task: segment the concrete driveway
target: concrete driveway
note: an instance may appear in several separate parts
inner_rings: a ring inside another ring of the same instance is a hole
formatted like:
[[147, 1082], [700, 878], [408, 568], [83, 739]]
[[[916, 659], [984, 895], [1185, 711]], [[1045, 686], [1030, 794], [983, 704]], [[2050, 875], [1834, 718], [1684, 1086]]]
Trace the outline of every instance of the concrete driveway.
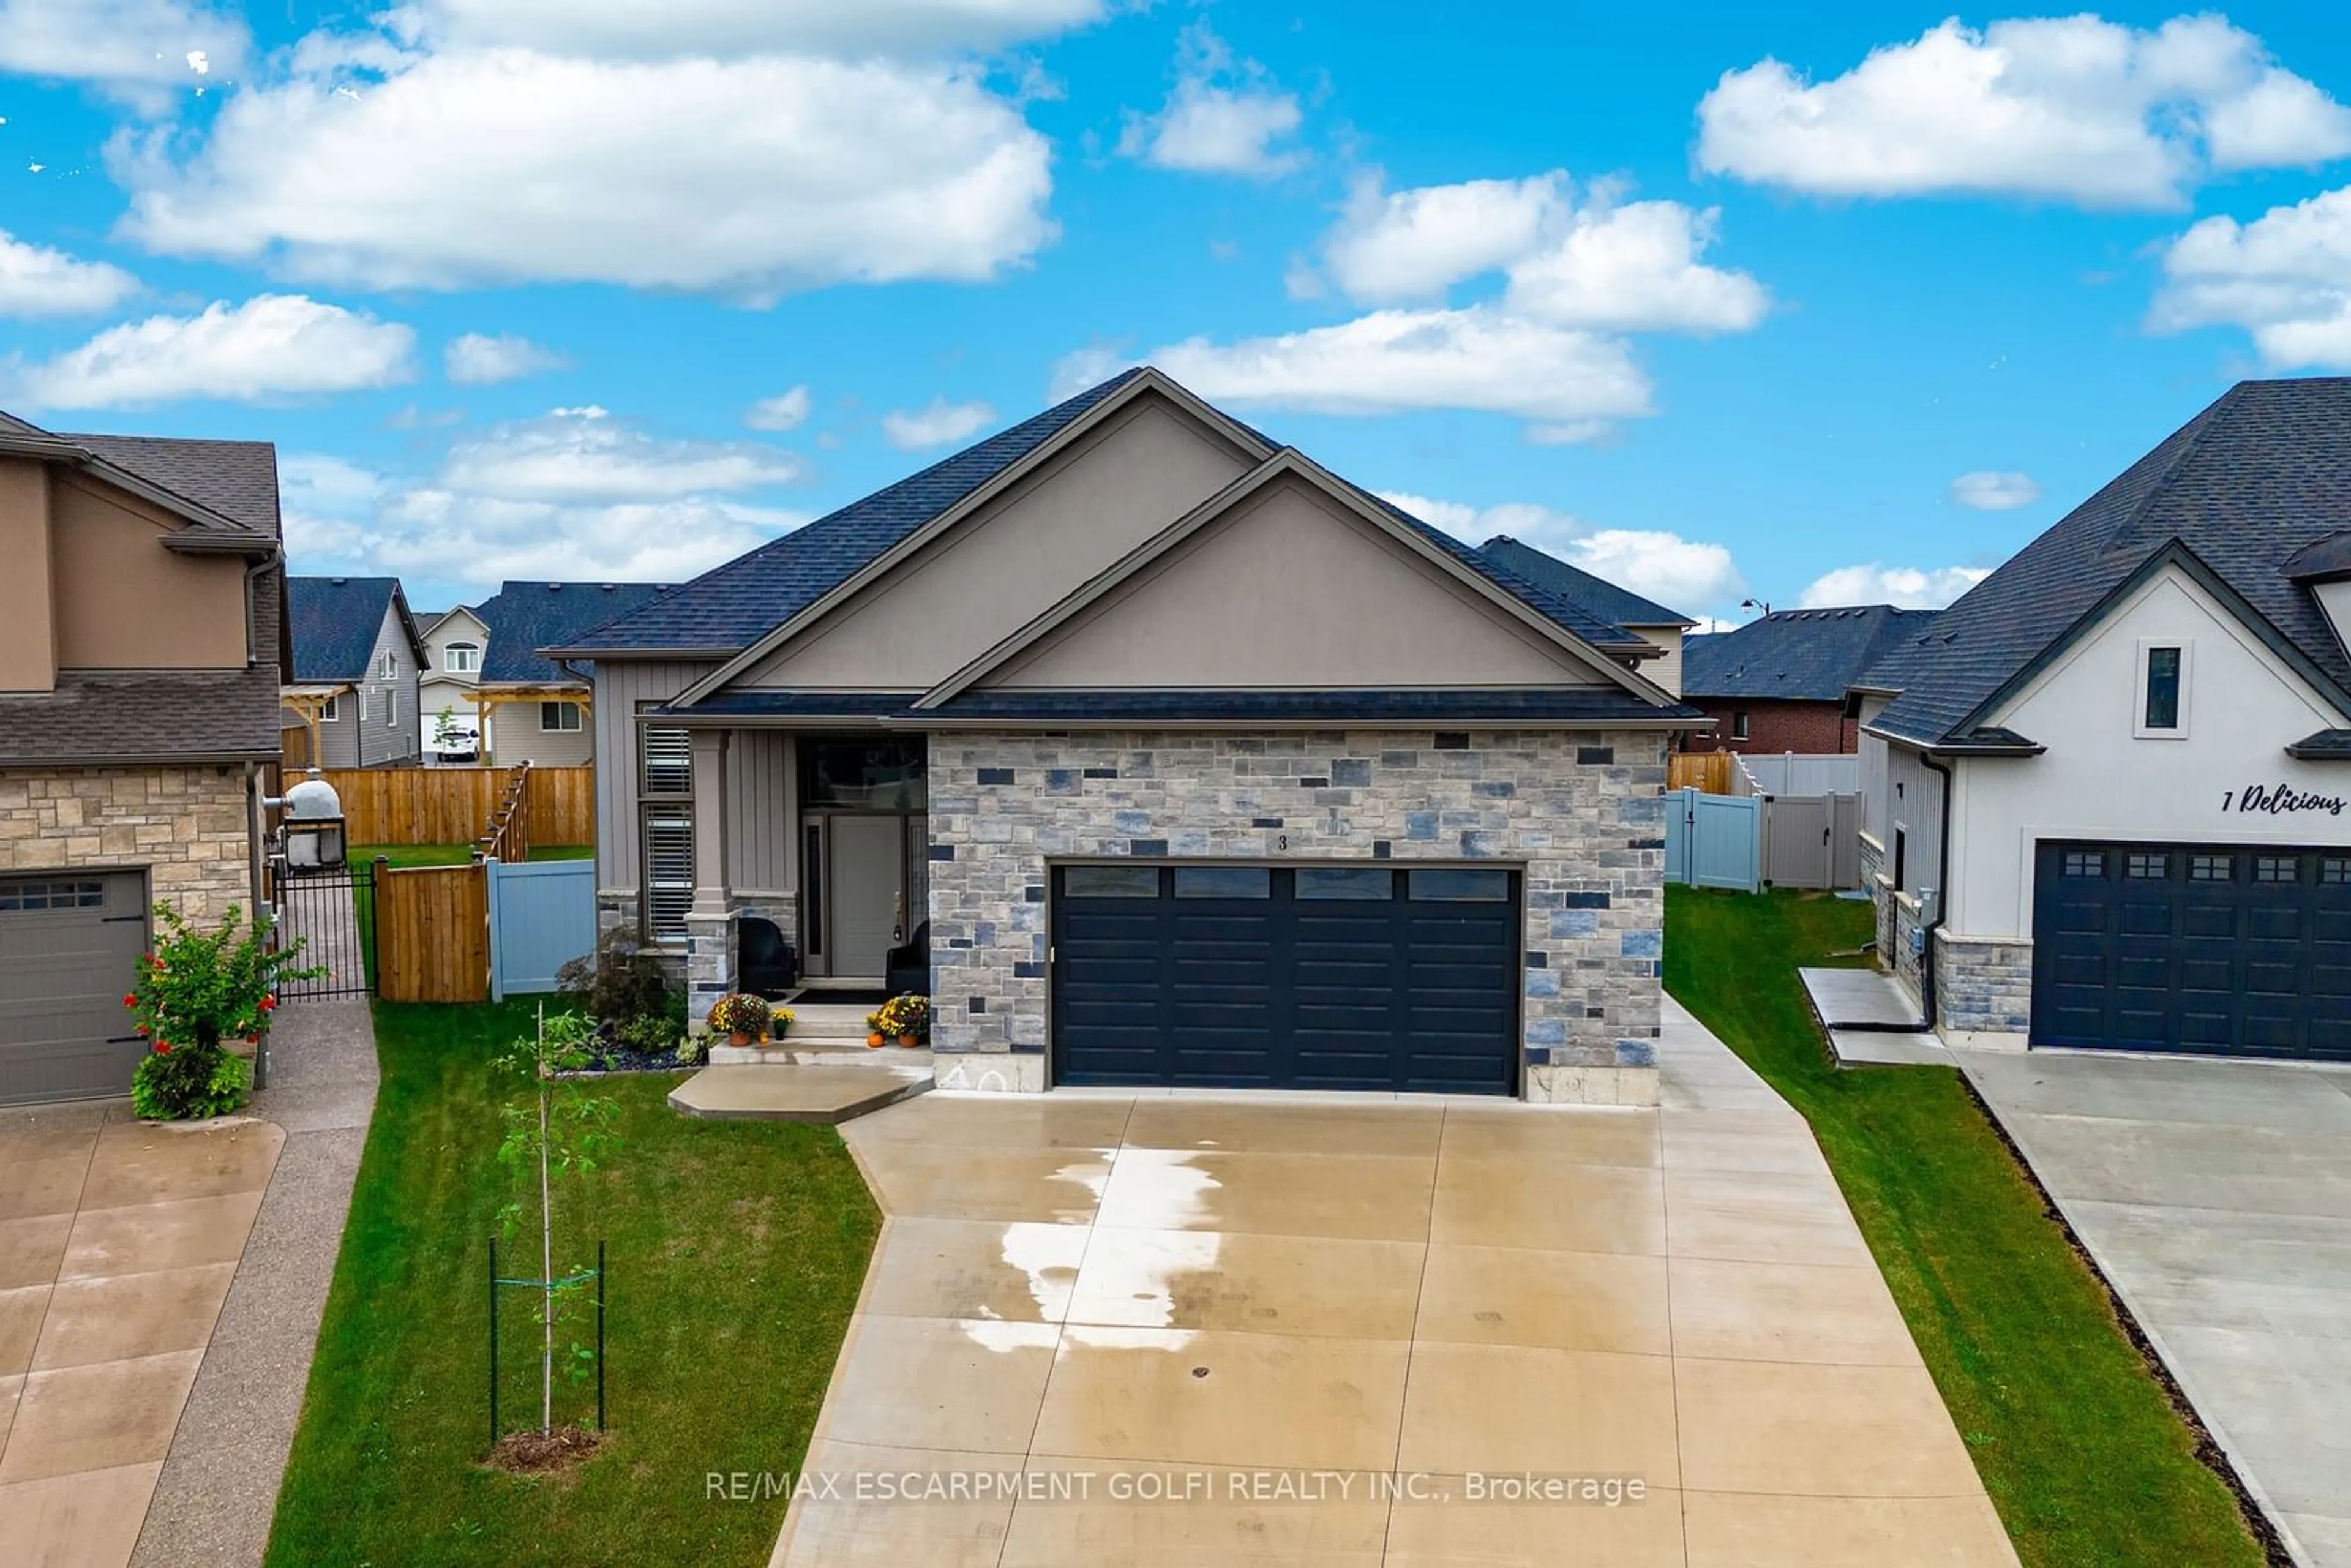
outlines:
[[130, 1120], [127, 1105], [107, 1103], [0, 1113], [0, 1563], [105, 1568], [130, 1561], [184, 1406], [286, 1138], [281, 1127], [253, 1119], [194, 1127], [152, 1126]]
[[1665, 1047], [1671, 1108], [1584, 1111], [1416, 1099], [924, 1096], [843, 1128], [889, 1218], [774, 1560], [778, 1565], [1311, 1564], [2011, 1564], [2016, 1559], [1886, 1288], [1802, 1123], [1677, 1009]]
[[2306, 1563], [2351, 1568], [2351, 1071], [2281, 1064], [2146, 1059], [2053, 1051], [2011, 1056], [1955, 1052], [2265, 1509]]

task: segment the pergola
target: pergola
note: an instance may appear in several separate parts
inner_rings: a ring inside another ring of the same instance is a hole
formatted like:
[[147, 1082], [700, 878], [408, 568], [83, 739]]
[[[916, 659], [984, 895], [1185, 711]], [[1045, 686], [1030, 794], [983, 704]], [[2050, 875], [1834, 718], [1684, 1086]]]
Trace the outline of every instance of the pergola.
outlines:
[[488, 722], [497, 707], [555, 702], [569, 703], [580, 708], [583, 727], [590, 722], [593, 712], [590, 688], [581, 685], [513, 683], [475, 687], [472, 695], [476, 713], [476, 735], [486, 738], [493, 733]]
[[324, 767], [319, 727], [328, 706], [340, 695], [351, 693], [355, 688], [349, 683], [337, 684], [306, 684], [281, 687], [281, 706], [298, 715], [306, 732], [307, 741], [306, 767]]

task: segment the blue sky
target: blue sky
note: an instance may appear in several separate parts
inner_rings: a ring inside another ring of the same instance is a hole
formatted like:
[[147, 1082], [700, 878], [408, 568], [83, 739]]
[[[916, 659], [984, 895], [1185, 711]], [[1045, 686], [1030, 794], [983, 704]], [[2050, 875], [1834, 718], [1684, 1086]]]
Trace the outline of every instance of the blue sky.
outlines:
[[1473, 538], [1509, 530], [1698, 615], [1739, 618], [1740, 602], [1945, 601], [2241, 376], [2351, 371], [2351, 17], [2319, 5], [2119, 6], [2061, 19], [1932, 6], [1623, 7], [1127, 4], [1111, 0], [671, 0], [652, 10], [631, 0], [425, 0], [403, 9], [165, 0], [0, 0], [1, 404], [50, 427], [268, 438], [279, 445], [297, 570], [398, 571], [420, 605], [482, 597], [504, 576], [680, 579], [888, 481], [1116, 366], [1144, 357], [1335, 469]]

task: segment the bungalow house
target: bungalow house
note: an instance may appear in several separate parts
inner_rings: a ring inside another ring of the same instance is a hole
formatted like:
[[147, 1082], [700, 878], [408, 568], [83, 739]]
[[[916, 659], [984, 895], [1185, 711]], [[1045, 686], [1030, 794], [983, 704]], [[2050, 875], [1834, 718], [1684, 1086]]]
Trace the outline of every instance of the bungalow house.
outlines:
[[1861, 729], [1847, 702], [1848, 688], [1888, 650], [1930, 623], [1937, 612], [1876, 605], [1771, 611], [1733, 631], [1689, 638], [1684, 656], [1683, 696], [1717, 721], [1711, 733], [1693, 733], [1686, 746], [1691, 751], [1722, 750], [1752, 754], [1844, 754], [1856, 751]]
[[1661, 655], [1642, 666], [1649, 679], [1674, 695], [1682, 695], [1686, 634], [1696, 621], [1508, 536], [1496, 536], [1480, 547], [1480, 552], [1504, 569], [1582, 609], [1600, 620], [1620, 627], [1659, 648]]
[[1877, 946], [1934, 1025], [1954, 1042], [2351, 1060], [2351, 379], [2240, 382], [1883, 659], [1857, 683], [1865, 798], [1861, 851], [1878, 908]]
[[421, 684], [426, 746], [432, 751], [439, 715], [449, 714], [453, 727], [475, 735], [480, 756], [503, 765], [577, 766], [592, 760], [594, 734], [586, 716], [593, 695], [586, 674], [562, 667], [538, 651], [636, 610], [669, 589], [658, 584], [509, 580], [490, 599], [447, 612], [425, 634], [427, 664]]
[[194, 921], [217, 922], [233, 904], [253, 911], [260, 893], [261, 797], [280, 744], [276, 715], [286, 654], [275, 449], [262, 443], [52, 434], [3, 414], [0, 421], [0, 1104], [123, 1094], [145, 1044], [127, 1029], [120, 999], [150, 940], [152, 906], [163, 900]]
[[294, 671], [283, 692], [287, 765], [355, 768], [417, 764], [422, 751], [418, 681], [424, 646], [397, 578], [297, 577], [287, 580]]
[[926, 953], [942, 1082], [1029, 1091], [1061, 1084], [1207, 1084], [1519, 1093], [1533, 1099], [1654, 1100], [1662, 938], [1662, 779], [1670, 737], [1701, 719], [1646, 675], [1660, 649], [1441, 534], [1203, 402], [1153, 369], [1133, 370], [545, 652], [594, 664], [600, 920], [639, 928], [685, 966], [696, 1014], [737, 978], [740, 920], [769, 920], [794, 944], [812, 986], [875, 990], [904, 952]]

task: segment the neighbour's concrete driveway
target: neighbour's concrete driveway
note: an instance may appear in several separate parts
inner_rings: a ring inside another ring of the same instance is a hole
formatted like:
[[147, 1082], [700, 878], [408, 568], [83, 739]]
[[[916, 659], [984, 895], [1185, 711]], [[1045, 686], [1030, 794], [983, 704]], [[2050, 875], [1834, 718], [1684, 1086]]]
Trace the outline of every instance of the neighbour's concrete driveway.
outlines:
[[194, 1127], [152, 1126], [131, 1120], [127, 1104], [90, 1103], [0, 1113], [0, 1563], [101, 1568], [129, 1562], [157, 1479], [286, 1136], [278, 1126], [254, 1119]]
[[[813, 1493], [795, 1502], [774, 1556], [777, 1565], [1312, 1564], [1326, 1568], [1416, 1564], [2013, 1564], [2014, 1555], [1893, 1302], [1803, 1124], [1677, 1009], [1665, 1049], [1673, 1109], [1583, 1111], [1431, 1100], [926, 1095], [844, 1127], [889, 1218], [806, 1466]], [[1471, 1475], [1640, 1479], [1642, 1501], [1468, 1501]]]
[[2017, 1056], [1954, 1052], [2258, 1497], [2312, 1564], [2351, 1568], [2351, 1071], [2267, 1063], [2145, 1059], [2056, 1051]]

